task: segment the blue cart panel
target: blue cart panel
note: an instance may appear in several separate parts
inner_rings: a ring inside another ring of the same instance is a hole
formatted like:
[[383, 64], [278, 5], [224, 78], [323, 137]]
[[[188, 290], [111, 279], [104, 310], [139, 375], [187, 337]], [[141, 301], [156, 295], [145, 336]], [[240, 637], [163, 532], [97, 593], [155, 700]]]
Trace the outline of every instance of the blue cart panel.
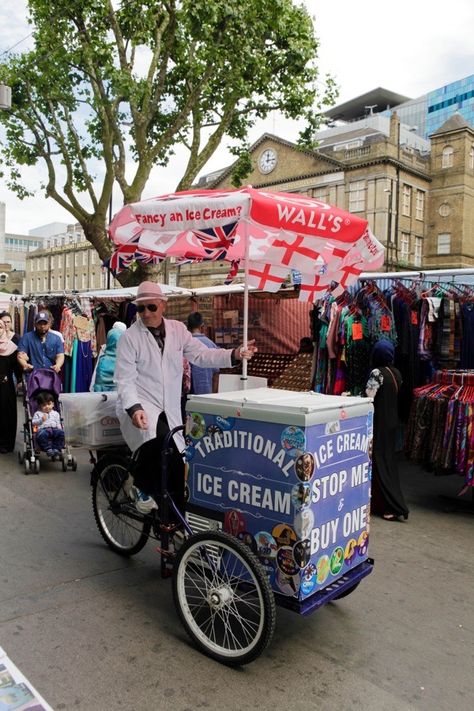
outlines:
[[244, 392], [193, 397], [188, 404], [186, 443], [188, 504], [189, 517], [207, 517], [225, 530], [248, 544], [258, 557], [268, 576], [279, 601], [305, 614], [350, 588], [371, 571], [371, 562], [368, 556], [373, 407], [366, 398], [343, 398], [260, 388]]

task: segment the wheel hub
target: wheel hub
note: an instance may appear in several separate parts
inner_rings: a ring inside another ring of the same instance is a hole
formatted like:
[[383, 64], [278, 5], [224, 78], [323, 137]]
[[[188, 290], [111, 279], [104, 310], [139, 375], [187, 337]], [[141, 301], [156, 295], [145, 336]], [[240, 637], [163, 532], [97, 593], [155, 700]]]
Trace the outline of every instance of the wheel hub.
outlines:
[[208, 595], [208, 602], [211, 608], [216, 610], [221, 609], [230, 603], [233, 597], [232, 590], [226, 585], [219, 586], [221, 587], [211, 589]]

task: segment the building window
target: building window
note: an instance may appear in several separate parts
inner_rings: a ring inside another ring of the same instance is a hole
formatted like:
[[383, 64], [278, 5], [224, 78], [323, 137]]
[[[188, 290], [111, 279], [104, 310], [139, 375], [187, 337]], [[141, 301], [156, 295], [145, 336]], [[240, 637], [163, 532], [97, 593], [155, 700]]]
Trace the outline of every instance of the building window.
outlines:
[[45, 257], [43, 257], [43, 268], [45, 271], [48, 267], [48, 259], [45, 255]]
[[420, 267], [422, 263], [422, 238], [418, 237], [415, 238], [414, 253], [414, 264], [416, 267]]
[[453, 165], [453, 154], [454, 152], [452, 146], [446, 146], [443, 148], [442, 155], [442, 167], [443, 169], [452, 167]]
[[401, 232], [400, 255], [400, 260], [407, 262], [409, 259], [409, 255], [410, 237], [409, 233]]
[[424, 191], [418, 190], [416, 192], [416, 219], [420, 220], [424, 220], [424, 199], [425, 195]]
[[70, 278], [68, 274], [65, 274], [64, 277], [64, 289], [67, 290], [69, 289], [70, 283]]
[[402, 215], [410, 217], [411, 213], [411, 187], [408, 185], [403, 185], [402, 204]]
[[48, 291], [48, 277], [46, 274], [43, 278], [43, 289], [44, 293], [47, 293]]
[[50, 288], [51, 292], [54, 292], [55, 290], [55, 278], [54, 274], [51, 274], [50, 281]]
[[82, 264], [83, 266], [87, 266], [87, 250], [84, 250], [82, 256]]
[[53, 254], [51, 257], [50, 263], [51, 269], [54, 269], [56, 265], [55, 262], [55, 257]]
[[70, 267], [70, 253], [67, 253], [66, 256], [66, 267]]
[[311, 197], [322, 202], [327, 203], [328, 199], [328, 188], [326, 187], [323, 187], [319, 188], [314, 188], [309, 191], [310, 198]]
[[84, 272], [82, 275], [82, 289], [86, 289], [87, 287], [87, 273]]
[[469, 157], [469, 166], [471, 170], [474, 170], [474, 145], [472, 145], [470, 150]]
[[451, 250], [451, 233], [442, 233], [438, 234], [437, 243], [437, 255], [449, 254]]
[[360, 212], [365, 210], [365, 181], [354, 181], [349, 184], [349, 212]]

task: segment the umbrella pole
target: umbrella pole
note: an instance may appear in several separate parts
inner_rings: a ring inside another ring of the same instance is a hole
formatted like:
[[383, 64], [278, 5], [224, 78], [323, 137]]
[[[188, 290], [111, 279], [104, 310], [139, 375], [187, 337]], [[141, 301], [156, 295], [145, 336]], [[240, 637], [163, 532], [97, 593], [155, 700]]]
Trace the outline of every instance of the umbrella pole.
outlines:
[[[243, 329], [243, 348], [246, 349], [248, 342], [248, 325], [249, 295], [248, 279], [249, 275], [249, 250], [248, 227], [247, 223], [245, 221], [245, 256], [244, 279]], [[248, 380], [247, 375], [247, 369], [248, 363], [246, 359], [243, 359], [242, 364], [242, 373], [241, 377], [242, 389], [247, 389]]]

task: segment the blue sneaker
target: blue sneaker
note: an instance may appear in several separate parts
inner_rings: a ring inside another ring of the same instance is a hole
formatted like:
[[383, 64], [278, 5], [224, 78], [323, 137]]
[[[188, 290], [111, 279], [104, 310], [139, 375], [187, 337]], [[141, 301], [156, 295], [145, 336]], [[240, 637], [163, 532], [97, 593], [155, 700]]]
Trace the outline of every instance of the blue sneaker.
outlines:
[[131, 499], [135, 504], [136, 509], [141, 513], [145, 514], [149, 513], [153, 510], [159, 509], [154, 499], [150, 496], [135, 486], [131, 486], [129, 495]]

